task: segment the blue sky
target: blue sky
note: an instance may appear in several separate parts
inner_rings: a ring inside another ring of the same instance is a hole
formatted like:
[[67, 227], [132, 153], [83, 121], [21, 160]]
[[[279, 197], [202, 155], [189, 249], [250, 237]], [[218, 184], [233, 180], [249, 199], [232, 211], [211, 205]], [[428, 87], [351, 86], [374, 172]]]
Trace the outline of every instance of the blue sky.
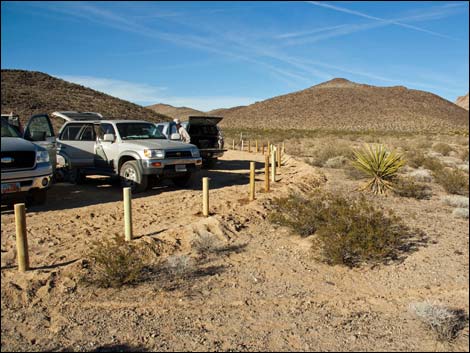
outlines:
[[39, 71], [83, 85], [141, 105], [163, 103], [205, 110], [242, 105], [303, 89], [336, 77], [342, 77], [357, 82], [381, 86], [399, 85], [432, 92], [452, 101], [469, 91], [469, 7], [467, 2], [314, 2], [26, 2], [1, 1], [1, 69], [22, 69]]

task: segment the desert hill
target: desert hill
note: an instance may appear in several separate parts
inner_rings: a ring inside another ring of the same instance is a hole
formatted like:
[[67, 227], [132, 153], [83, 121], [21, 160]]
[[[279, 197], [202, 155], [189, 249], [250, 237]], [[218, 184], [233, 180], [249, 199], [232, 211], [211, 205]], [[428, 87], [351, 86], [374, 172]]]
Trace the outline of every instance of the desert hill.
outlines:
[[455, 103], [456, 104], [463, 108], [467, 110], [469, 110], [469, 93], [468, 93], [464, 96], [462, 96], [458, 97]]
[[182, 120], [187, 120], [188, 117], [192, 115], [204, 115], [205, 113], [201, 111], [186, 107], [176, 107], [166, 104], [161, 103], [152, 105], [145, 107], [157, 113], [174, 118], [178, 118]]
[[8, 113], [13, 112], [19, 115], [23, 123], [33, 114], [42, 113], [50, 113], [54, 111], [96, 111], [108, 117], [117, 117], [125, 119], [139, 119], [153, 121], [163, 121], [170, 120], [167, 116], [154, 112], [143, 107], [89, 88], [62, 80], [40, 72], [20, 70], [1, 70], [1, 113]]
[[445, 131], [462, 129], [468, 129], [469, 124], [468, 111], [434, 94], [428, 92], [410, 89], [402, 86], [386, 87], [380, 87], [356, 83], [341, 78], [337, 78], [320, 84], [304, 90], [276, 97], [244, 107], [239, 107], [216, 111], [225, 118], [221, 123], [222, 127], [238, 128], [245, 127], [259, 128], [306, 129], [373, 130], [404, 131], [420, 132], [429, 131]]

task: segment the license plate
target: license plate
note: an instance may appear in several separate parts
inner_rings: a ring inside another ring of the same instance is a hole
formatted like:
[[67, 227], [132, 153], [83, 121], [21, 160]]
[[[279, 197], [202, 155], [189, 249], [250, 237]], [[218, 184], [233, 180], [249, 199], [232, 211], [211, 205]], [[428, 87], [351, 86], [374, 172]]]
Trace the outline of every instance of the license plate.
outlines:
[[178, 172], [185, 172], [187, 171], [186, 166], [187, 165], [175, 165], [175, 170]]
[[1, 194], [12, 193], [21, 191], [20, 190], [20, 183], [4, 183], [6, 184], [1, 184]]

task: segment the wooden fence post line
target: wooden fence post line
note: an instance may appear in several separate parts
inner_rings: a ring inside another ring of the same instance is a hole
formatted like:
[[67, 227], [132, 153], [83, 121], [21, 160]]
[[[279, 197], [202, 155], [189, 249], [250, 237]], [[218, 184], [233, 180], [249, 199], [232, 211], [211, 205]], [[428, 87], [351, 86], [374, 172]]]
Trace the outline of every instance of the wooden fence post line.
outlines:
[[251, 201], [255, 200], [255, 162], [251, 161], [253, 162], [250, 162], [250, 196], [249, 200]]
[[209, 215], [209, 180], [211, 180], [207, 177], [204, 177], [202, 181], [203, 181], [203, 216], [208, 217]]
[[276, 182], [276, 148], [273, 146], [271, 153], [271, 169], [272, 167], [271, 174], [271, 180], [273, 183]]
[[27, 233], [26, 226], [25, 205], [24, 203], [14, 204], [16, 231], [17, 258], [18, 260], [18, 268], [20, 272], [24, 272], [29, 270], [29, 257], [28, 250]]
[[265, 188], [264, 186], [265, 192], [269, 192], [270, 187], [269, 172], [269, 154], [266, 154], [265, 157]]
[[129, 187], [125, 187], [127, 188], [123, 188], [124, 208], [125, 233], [125, 240], [127, 241], [131, 241], [133, 237], [132, 220], [132, 207], [131, 200], [132, 202], [131, 192], [131, 188]]

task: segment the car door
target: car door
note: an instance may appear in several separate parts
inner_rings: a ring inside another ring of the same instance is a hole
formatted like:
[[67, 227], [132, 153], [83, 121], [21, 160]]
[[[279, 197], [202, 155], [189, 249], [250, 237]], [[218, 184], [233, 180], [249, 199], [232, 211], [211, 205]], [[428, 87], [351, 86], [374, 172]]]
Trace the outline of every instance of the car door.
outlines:
[[95, 131], [97, 131], [97, 138], [95, 144], [95, 148], [94, 163], [96, 168], [102, 169], [113, 170], [114, 168], [113, 163], [117, 152], [115, 147], [114, 142], [104, 141], [104, 134], [112, 134], [116, 137], [116, 132], [112, 124], [106, 123], [102, 123], [95, 127]]
[[32, 142], [46, 149], [49, 153], [50, 161], [54, 171], [56, 166], [57, 158], [57, 148], [56, 139], [51, 121], [47, 114], [39, 114], [33, 116], [29, 119], [23, 134], [23, 138]]
[[69, 167], [74, 168], [94, 167], [94, 150], [96, 137], [92, 123], [72, 122], [74, 123], [68, 123], [61, 131], [58, 142], [59, 146], [58, 150], [60, 155], [62, 155], [66, 160]]

